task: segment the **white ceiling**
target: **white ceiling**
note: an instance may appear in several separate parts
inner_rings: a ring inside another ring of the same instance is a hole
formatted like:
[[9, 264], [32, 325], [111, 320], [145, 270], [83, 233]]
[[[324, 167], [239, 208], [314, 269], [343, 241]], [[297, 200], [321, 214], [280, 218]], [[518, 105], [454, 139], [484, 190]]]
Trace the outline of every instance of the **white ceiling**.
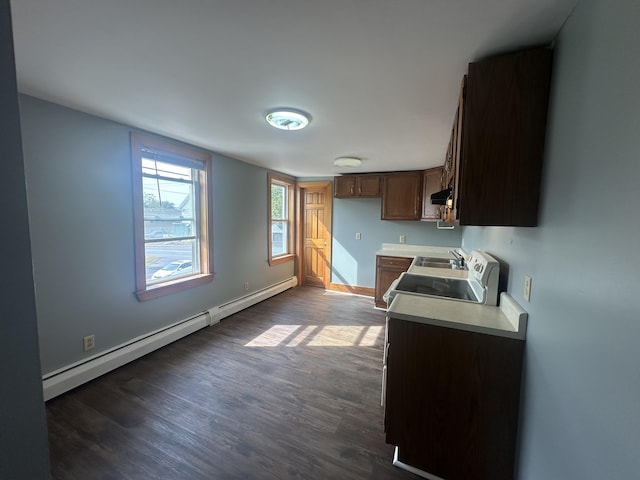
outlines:
[[[384, 171], [422, 169], [442, 164], [458, 95], [459, 84], [469, 62], [490, 54], [550, 42], [578, 0], [89, 0], [11, 0], [18, 81], [21, 92], [213, 150], [244, 161], [298, 176], [322, 176], [355, 171]], [[264, 115], [273, 107], [293, 107], [308, 112], [313, 120], [305, 130], [289, 132], [276, 130], [266, 123]], [[360, 156], [364, 161], [360, 169], [333, 168], [333, 160], [340, 156]]]

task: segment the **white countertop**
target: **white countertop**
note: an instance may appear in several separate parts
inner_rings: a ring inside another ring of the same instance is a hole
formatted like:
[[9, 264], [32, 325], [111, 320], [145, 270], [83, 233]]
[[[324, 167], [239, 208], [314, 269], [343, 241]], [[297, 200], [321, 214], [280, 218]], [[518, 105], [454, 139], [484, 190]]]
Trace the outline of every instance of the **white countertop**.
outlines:
[[[452, 258], [449, 250], [454, 250], [459, 252], [465, 254], [459, 247], [445, 247], [425, 246], [401, 244], [383, 244], [381, 249], [376, 252], [376, 255], [398, 257], [414, 258], [418, 256], [423, 256], [439, 258]], [[468, 277], [468, 270], [462, 270], [428, 267], [411, 266], [407, 272], [417, 274], [450, 278], [458, 278], [462, 279]]]
[[376, 252], [376, 255], [404, 257], [429, 256], [443, 258], [450, 258], [449, 250], [454, 250], [459, 251], [459, 247], [443, 247], [427, 246], [403, 244], [393, 244], [383, 243], [381, 249]]
[[500, 307], [409, 294], [397, 293], [387, 313], [387, 317], [479, 333], [488, 334], [521, 340], [525, 339], [528, 314], [513, 299], [508, 293], [504, 292], [500, 295]]

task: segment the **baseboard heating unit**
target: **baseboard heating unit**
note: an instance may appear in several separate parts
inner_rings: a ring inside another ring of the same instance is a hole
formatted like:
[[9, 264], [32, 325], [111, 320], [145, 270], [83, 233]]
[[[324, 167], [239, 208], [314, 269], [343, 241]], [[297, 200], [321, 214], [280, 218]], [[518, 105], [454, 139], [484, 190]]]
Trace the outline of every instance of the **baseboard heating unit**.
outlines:
[[231, 301], [209, 310], [212, 319], [212, 323], [217, 323], [222, 319], [273, 296], [297, 285], [297, 277], [294, 276], [286, 280], [250, 294]]
[[163, 328], [135, 338], [126, 343], [57, 370], [43, 376], [43, 394], [46, 401], [160, 348], [203, 328], [220, 322], [222, 319], [297, 285], [297, 277], [292, 277], [284, 281], [221, 305], [210, 308], [206, 311]]

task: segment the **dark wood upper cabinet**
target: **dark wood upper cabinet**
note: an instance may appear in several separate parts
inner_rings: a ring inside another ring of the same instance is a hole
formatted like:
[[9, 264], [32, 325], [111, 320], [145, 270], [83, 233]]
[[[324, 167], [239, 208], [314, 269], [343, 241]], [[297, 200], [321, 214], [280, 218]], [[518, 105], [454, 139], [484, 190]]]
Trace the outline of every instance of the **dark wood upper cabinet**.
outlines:
[[461, 225], [510, 226], [536, 226], [538, 221], [538, 208], [552, 62], [552, 50], [548, 48], [536, 48], [493, 57], [469, 64], [466, 87], [458, 109], [463, 109], [462, 130], [455, 135], [461, 136], [461, 149], [458, 153], [461, 160], [456, 178], [459, 184], [454, 195], [460, 195], [456, 214]]
[[423, 176], [423, 190], [422, 213], [421, 219], [427, 221], [442, 220], [442, 211], [443, 207], [440, 205], [432, 205], [430, 197], [434, 193], [443, 190], [444, 178], [444, 167], [436, 167], [424, 171]]
[[382, 207], [381, 220], [419, 220], [422, 212], [421, 208], [422, 196], [422, 171], [414, 171], [410, 172], [401, 172], [383, 175], [382, 188]]
[[339, 198], [346, 198], [355, 196], [355, 189], [356, 177], [351, 175], [347, 176], [338, 176], [334, 177], [334, 197]]
[[363, 175], [358, 178], [357, 188], [358, 196], [363, 197], [379, 197], [381, 194], [381, 179], [380, 175]]
[[364, 175], [344, 175], [334, 177], [334, 197], [339, 198], [349, 198], [364, 197], [373, 198], [380, 197], [381, 193], [380, 184], [381, 186], [381, 176], [377, 174], [368, 174]]
[[459, 93], [458, 106], [455, 113], [443, 169], [444, 169], [443, 178], [443, 189], [451, 188], [451, 203], [442, 207], [442, 219], [448, 222], [455, 222], [459, 221], [460, 190], [460, 179], [462, 172], [462, 161], [461, 156], [462, 152], [463, 124], [465, 109], [466, 74], [462, 81]]

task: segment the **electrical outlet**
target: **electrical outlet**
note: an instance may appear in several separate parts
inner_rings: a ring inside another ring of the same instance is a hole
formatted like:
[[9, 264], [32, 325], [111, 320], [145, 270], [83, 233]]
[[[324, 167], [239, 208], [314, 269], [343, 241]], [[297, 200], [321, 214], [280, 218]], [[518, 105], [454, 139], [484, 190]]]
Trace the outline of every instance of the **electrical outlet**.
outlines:
[[355, 239], [357, 240], [361, 240], [361, 234], [360, 232], [356, 232], [355, 235]]
[[90, 350], [94, 348], [95, 346], [95, 337], [94, 335], [91, 335], [83, 337], [83, 348], [85, 352]]
[[404, 244], [406, 241], [406, 236], [404, 235], [400, 235], [399, 239], [399, 243]]
[[532, 278], [529, 276], [525, 276], [524, 295], [524, 300], [528, 302], [530, 301], [531, 290], [531, 286]]
[[244, 285], [245, 292], [246, 291], [250, 290], [249, 289], [249, 282], [245, 282]]

